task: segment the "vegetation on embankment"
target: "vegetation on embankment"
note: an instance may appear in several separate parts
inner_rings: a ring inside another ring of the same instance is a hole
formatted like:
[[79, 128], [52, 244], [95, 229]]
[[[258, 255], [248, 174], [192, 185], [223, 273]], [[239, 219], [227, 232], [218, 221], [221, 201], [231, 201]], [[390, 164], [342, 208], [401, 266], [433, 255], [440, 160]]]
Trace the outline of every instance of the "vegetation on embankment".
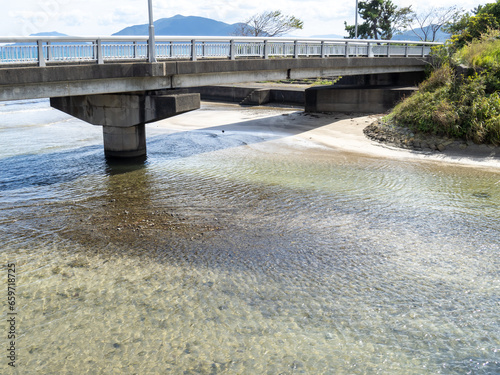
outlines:
[[[500, 145], [500, 29], [489, 29], [477, 38], [464, 41], [463, 37], [453, 37], [451, 43], [438, 48], [434, 51], [434, 68], [428, 79], [419, 86], [419, 91], [398, 104], [390, 114], [384, 118], [384, 123], [407, 128], [414, 132], [462, 139], [472, 141], [479, 144], [489, 144]], [[478, 22], [470, 22], [472, 28]], [[500, 0], [494, 5], [500, 7]]]
[[464, 139], [472, 140], [476, 143], [491, 143], [496, 145], [500, 144], [500, 97], [499, 93], [500, 85], [500, 39], [496, 39], [500, 34], [497, 30], [495, 37], [490, 33], [458, 50], [449, 61], [442, 64], [432, 72], [429, 78], [420, 85], [419, 91], [396, 106], [392, 112], [385, 120], [409, 128], [413, 131]]

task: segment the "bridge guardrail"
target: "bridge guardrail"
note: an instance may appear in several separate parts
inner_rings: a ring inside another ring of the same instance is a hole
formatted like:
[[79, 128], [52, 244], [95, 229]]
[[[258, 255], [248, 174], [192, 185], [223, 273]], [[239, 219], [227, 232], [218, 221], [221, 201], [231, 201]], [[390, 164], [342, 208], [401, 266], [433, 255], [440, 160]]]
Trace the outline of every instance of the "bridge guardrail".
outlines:
[[[425, 57], [430, 53], [431, 47], [442, 43], [386, 40], [291, 38], [227, 37], [195, 37], [157, 36], [155, 46], [157, 60], [188, 59], [194, 61], [200, 59], [219, 59], [256, 58], [268, 59], [272, 58], [335, 57], [392, 57]], [[99, 64], [120, 61], [148, 61], [148, 36], [125, 37], [112, 36], [105, 37], [0, 37], [0, 66], [19, 65], [37, 65], [42, 67], [50, 63], [69, 63], [92, 62]]]

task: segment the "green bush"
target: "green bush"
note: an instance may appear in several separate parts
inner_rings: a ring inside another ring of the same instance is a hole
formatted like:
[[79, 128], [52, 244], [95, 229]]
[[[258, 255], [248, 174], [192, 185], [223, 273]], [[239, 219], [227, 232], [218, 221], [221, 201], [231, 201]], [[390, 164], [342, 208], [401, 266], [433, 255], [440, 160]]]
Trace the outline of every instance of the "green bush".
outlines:
[[428, 79], [423, 82], [419, 86], [419, 90], [426, 92], [431, 92], [439, 88], [444, 86], [448, 86], [452, 84], [454, 79], [453, 74], [453, 70], [448, 63], [431, 72], [431, 73]]
[[471, 67], [476, 68], [495, 70], [500, 70], [500, 30], [490, 30], [479, 38], [474, 40], [463, 47], [457, 52], [457, 56], [461, 62]]
[[421, 89], [417, 92], [396, 106], [388, 118], [398, 125], [407, 127], [417, 132], [453, 137], [471, 140], [477, 143], [483, 143], [500, 144], [500, 96], [498, 92], [486, 94], [486, 80], [484, 74], [478, 74], [459, 80], [450, 81], [453, 72], [449, 67], [445, 67], [432, 74], [428, 81], [421, 85]]
[[463, 47], [474, 40], [479, 38], [490, 30], [498, 29], [500, 26], [500, 20], [491, 14], [479, 14], [469, 18], [468, 24], [464, 30], [459, 34], [451, 36], [451, 43], [458, 49]]
[[[460, 48], [451, 58], [446, 58], [446, 52], [455, 48], [437, 50], [436, 54], [440, 62], [432, 72], [428, 79], [421, 84], [417, 92], [396, 106], [387, 118], [396, 124], [410, 128], [415, 132], [419, 132], [454, 137], [471, 140], [477, 143], [490, 143], [500, 146], [500, 30], [489, 30], [487, 33]], [[460, 64], [468, 66], [469, 70], [464, 73], [463, 69], [457, 69]]]
[[473, 41], [457, 51], [455, 59], [460, 63], [464, 64], [471, 67], [477, 71], [483, 73], [486, 87], [486, 93], [490, 94], [500, 90], [500, 30], [491, 30], [480, 38]]
[[448, 100], [449, 92], [449, 87], [444, 86], [432, 92], [419, 91], [413, 95], [397, 105], [389, 117], [395, 123], [412, 129], [412, 131], [439, 135], [460, 136], [460, 128], [458, 122], [458, 115], [452, 102]]

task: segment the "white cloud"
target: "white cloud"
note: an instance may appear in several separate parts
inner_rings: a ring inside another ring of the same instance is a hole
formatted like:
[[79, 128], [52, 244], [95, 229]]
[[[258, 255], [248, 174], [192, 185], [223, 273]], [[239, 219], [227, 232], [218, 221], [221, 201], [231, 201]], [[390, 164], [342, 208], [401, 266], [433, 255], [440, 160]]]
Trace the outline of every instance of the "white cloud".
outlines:
[[[46, 31], [56, 31], [73, 35], [109, 35], [125, 27], [135, 24], [143, 24], [148, 22], [148, 4], [147, 0], [35, 0], [19, 0], [2, 3], [2, 13], [9, 15], [0, 26], [0, 35], [26, 35], [30, 33]], [[267, 10], [281, 9], [284, 13], [296, 16], [304, 21], [304, 30], [294, 32], [295, 35], [305, 36], [319, 34], [344, 34], [344, 20], [350, 24], [354, 23], [355, 0], [267, 0], [241, 1], [215, 0], [210, 1], [198, 0], [172, 2], [168, 0], [153, 0], [155, 19], [173, 16], [177, 14], [203, 16], [230, 23], [240, 22], [252, 15]], [[392, 0], [397, 6], [412, 6], [416, 10], [424, 10], [436, 6], [449, 6], [456, 5], [469, 11], [478, 5], [477, 0], [421, 0], [417, 2], [413, 0]], [[479, 1], [484, 4], [493, 0]]]

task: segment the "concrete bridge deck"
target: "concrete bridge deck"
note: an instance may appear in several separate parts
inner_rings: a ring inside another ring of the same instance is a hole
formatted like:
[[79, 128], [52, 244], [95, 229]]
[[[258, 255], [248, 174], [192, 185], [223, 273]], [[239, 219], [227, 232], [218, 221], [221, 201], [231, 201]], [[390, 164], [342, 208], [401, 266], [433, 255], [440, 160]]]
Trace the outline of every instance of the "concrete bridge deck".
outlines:
[[183, 61], [172, 61], [152, 63], [123, 63], [71, 65], [63, 65], [39, 67], [0, 68], [0, 101], [23, 99], [100, 94], [195, 87], [257, 81], [263, 81], [373, 74], [418, 72], [423, 71], [428, 63], [425, 58], [409, 57], [382, 57], [373, 59], [358, 57], [345, 58], [331, 57], [332, 58], [270, 59]]

